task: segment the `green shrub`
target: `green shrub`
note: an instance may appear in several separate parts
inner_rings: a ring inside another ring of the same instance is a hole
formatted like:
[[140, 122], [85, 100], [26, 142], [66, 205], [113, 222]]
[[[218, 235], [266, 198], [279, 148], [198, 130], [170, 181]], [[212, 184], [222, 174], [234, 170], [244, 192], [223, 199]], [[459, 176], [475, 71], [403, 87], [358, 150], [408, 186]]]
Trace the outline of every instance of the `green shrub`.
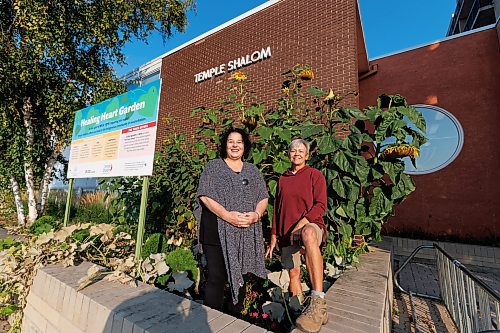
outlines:
[[166, 258], [166, 262], [170, 269], [170, 273], [182, 271], [187, 271], [190, 277], [195, 282], [198, 274], [197, 263], [191, 251], [183, 248], [178, 248], [168, 254]]
[[151, 235], [150, 235], [144, 244], [142, 250], [142, 258], [144, 259], [148, 258], [151, 254], [162, 253], [166, 253], [167, 251], [167, 242], [166, 238], [163, 234], [159, 233], [155, 233]]
[[163, 287], [165, 288], [168, 284], [168, 282], [171, 276], [171, 272], [168, 273], [158, 277], [157, 278], [155, 282], [155, 285], [158, 287]]
[[59, 225], [59, 223], [54, 217], [49, 215], [45, 215], [37, 219], [28, 229], [29, 232], [35, 235], [39, 235], [45, 232], [49, 232], [53, 229], [57, 229]]
[[74, 209], [74, 217], [72, 223], [78, 223], [76, 222], [85, 223], [93, 223], [97, 224], [106, 223], [106, 224], [111, 223], [111, 220], [107, 209], [104, 203], [94, 202], [90, 203], [83, 203]]
[[64, 218], [65, 208], [65, 202], [61, 201], [62, 200], [57, 201], [53, 200], [48, 200], [45, 207], [44, 214], [48, 215], [53, 216], [57, 219], [62, 219]]

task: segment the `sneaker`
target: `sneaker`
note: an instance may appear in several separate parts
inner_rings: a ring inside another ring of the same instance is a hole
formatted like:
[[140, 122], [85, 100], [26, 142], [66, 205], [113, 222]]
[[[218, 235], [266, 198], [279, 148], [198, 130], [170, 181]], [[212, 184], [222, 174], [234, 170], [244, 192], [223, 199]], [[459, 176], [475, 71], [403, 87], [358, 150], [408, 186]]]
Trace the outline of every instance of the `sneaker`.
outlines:
[[309, 302], [308, 303], [300, 316], [296, 319], [296, 326], [304, 332], [311, 333], [315, 333], [319, 332], [322, 326], [328, 322], [328, 318], [326, 301], [322, 298], [318, 296], [311, 296], [306, 299], [305, 303]]

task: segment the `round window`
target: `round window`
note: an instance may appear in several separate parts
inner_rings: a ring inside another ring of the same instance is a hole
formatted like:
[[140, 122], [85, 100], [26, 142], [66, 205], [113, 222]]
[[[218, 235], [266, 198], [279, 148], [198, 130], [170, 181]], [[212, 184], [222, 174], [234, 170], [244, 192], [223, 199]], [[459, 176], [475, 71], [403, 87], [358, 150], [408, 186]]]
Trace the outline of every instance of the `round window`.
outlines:
[[427, 105], [418, 104], [413, 106], [421, 112], [426, 122], [426, 135], [429, 141], [420, 147], [420, 155], [416, 160], [416, 164], [417, 168], [414, 167], [409, 159], [405, 157], [405, 172], [409, 174], [425, 174], [437, 171], [449, 165], [458, 155], [462, 149], [464, 137], [463, 129], [457, 119], [449, 112], [439, 107]]

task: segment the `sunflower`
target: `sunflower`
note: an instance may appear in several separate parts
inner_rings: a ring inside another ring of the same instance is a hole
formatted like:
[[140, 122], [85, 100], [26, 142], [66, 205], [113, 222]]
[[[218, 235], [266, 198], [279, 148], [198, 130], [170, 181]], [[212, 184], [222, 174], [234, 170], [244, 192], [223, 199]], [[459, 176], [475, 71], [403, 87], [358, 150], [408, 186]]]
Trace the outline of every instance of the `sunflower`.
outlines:
[[396, 158], [409, 157], [414, 159], [415, 158], [419, 156], [419, 149], [413, 146], [407, 144], [404, 144], [400, 145], [395, 145], [387, 147], [381, 154], [381, 157], [386, 158], [386, 157], [391, 158]]
[[234, 77], [233, 75], [234, 80], [239, 81], [245, 81], [247, 78], [247, 74], [242, 72], [238, 72], [240, 71], [236, 72], [235, 71]]
[[287, 87], [285, 87], [281, 89], [282, 93], [287, 94], [289, 94], [289, 88]]
[[300, 71], [299, 74], [300, 79], [305, 80], [310, 80], [314, 79], [314, 72], [310, 69], [304, 69]]

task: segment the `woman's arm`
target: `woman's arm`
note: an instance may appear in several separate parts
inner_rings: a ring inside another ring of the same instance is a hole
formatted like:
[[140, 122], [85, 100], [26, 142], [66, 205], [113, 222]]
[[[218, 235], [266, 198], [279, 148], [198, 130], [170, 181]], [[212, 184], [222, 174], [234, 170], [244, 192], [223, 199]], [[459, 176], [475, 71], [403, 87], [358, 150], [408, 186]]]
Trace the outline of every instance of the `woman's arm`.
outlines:
[[242, 226], [244, 227], [248, 227], [252, 224], [259, 221], [263, 214], [267, 208], [268, 202], [268, 198], [264, 198], [257, 204], [256, 209], [254, 212], [250, 212], [244, 213], [243, 214], [242, 220], [247, 224]]
[[320, 218], [325, 214], [327, 206], [327, 189], [326, 180], [322, 173], [318, 171], [315, 176], [315, 179], [313, 179], [312, 189], [313, 191], [313, 204], [310, 210], [305, 214], [304, 218], [310, 222], [314, 222]]
[[306, 213], [304, 217], [300, 219], [291, 232], [292, 235], [298, 230], [310, 223], [315, 221], [324, 215], [326, 210], [327, 204], [327, 191], [326, 180], [324, 176], [319, 172], [318, 172], [313, 180], [312, 186], [313, 194], [313, 204], [310, 210]]
[[199, 198], [205, 206], [208, 209], [220, 218], [236, 227], [245, 227], [246, 221], [243, 220], [243, 214], [235, 211], [230, 212], [226, 210], [223, 206], [216, 201], [206, 196], [200, 196]]

